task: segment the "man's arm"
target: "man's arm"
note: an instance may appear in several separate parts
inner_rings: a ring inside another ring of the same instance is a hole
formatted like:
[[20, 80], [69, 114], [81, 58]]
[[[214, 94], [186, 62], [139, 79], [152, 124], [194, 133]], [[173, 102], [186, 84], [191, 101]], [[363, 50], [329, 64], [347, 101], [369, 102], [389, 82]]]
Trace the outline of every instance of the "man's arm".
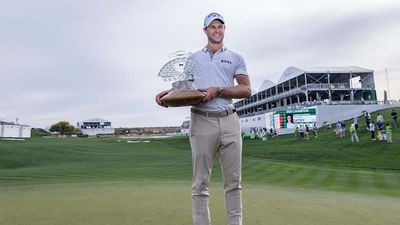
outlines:
[[[247, 98], [251, 96], [251, 87], [249, 77], [246, 75], [240, 74], [235, 76], [236, 81], [237, 85], [233, 87], [224, 87], [223, 90], [222, 98], [233, 98], [238, 99], [243, 98]], [[220, 87], [208, 87], [210, 88], [202, 89], [198, 89], [206, 94], [206, 96], [203, 101], [206, 102], [210, 101], [215, 98], [219, 97], [220, 91]]]
[[[236, 75], [235, 77], [237, 84], [236, 86], [228, 88], [223, 88], [223, 98], [234, 98], [236, 99], [247, 98], [251, 96], [251, 87], [249, 78], [247, 75], [243, 75], [239, 74], [241, 75]], [[219, 88], [218, 90], [218, 95], [219, 93]]]

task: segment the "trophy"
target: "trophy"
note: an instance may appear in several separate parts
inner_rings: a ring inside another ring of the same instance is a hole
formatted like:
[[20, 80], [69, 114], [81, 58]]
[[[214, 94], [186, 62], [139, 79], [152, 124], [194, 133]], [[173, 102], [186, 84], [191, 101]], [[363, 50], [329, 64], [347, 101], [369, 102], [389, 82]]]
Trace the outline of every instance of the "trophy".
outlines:
[[200, 104], [205, 96], [205, 94], [195, 89], [193, 82], [198, 76], [201, 70], [201, 66], [196, 62], [190, 59], [189, 60], [190, 53], [183, 51], [178, 51], [171, 54], [170, 55], [171, 60], [163, 66], [158, 75], [158, 76], [163, 78], [164, 81], [174, 81], [172, 84], [172, 89], [164, 96], [159, 100], [164, 104], [170, 107], [192, 106]]

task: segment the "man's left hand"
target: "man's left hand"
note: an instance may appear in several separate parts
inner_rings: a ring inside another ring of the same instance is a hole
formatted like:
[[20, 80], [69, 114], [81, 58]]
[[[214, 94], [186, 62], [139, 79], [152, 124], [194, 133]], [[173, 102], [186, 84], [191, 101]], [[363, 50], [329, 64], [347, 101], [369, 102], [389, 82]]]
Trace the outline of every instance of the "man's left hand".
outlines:
[[202, 89], [197, 89], [202, 92], [206, 95], [203, 100], [203, 103], [206, 103], [217, 97], [219, 94], [219, 88], [217, 87], [208, 87], [210, 88]]

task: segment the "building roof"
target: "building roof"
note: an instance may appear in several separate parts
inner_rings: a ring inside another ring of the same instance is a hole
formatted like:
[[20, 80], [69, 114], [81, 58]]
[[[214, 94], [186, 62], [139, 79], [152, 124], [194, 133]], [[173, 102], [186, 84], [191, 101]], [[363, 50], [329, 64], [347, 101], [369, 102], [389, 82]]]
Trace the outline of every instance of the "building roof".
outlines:
[[1, 119], [0, 120], [0, 124], [9, 125], [16, 125], [14, 123], [5, 121]]
[[11, 122], [4, 121], [3, 119], [0, 119], [0, 125], [8, 125], [19, 126], [26, 127], [30, 127], [29, 125], [21, 124], [16, 123], [11, 121]]
[[270, 80], [269, 79], [265, 79], [261, 85], [259, 89], [259, 92], [267, 89], [271, 87], [274, 87], [276, 84]]
[[112, 122], [101, 118], [94, 118], [92, 119], [88, 119], [81, 121], [81, 123], [86, 122]]
[[318, 73], [324, 74], [329, 72], [330, 73], [370, 73], [374, 71], [372, 70], [371, 70], [355, 66], [332, 66], [330, 67], [301, 67], [303, 68], [295, 67], [289, 67], [284, 71], [279, 80], [278, 83], [279, 84], [305, 73], [312, 74], [320, 74]]

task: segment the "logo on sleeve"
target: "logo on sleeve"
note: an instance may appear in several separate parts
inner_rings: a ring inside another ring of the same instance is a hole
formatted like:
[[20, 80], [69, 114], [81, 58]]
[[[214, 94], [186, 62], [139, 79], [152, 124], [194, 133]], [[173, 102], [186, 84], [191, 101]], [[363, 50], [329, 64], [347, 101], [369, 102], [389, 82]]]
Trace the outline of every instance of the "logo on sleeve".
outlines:
[[233, 63], [229, 60], [226, 60], [222, 59], [221, 62], [224, 63], [231, 64]]

